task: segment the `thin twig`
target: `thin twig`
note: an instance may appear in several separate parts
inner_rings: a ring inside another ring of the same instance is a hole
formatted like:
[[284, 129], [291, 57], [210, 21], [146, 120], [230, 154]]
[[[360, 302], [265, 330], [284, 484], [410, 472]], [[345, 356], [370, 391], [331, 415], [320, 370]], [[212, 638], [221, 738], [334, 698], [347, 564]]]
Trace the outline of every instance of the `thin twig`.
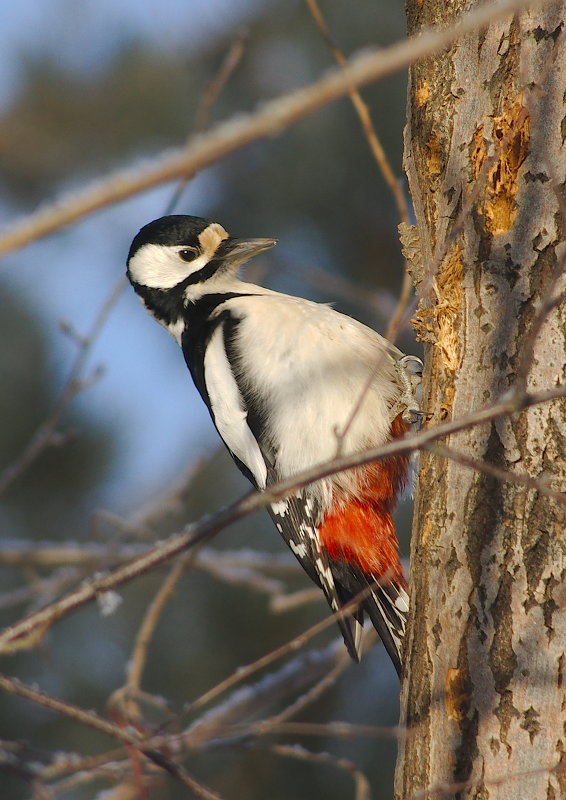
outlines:
[[185, 768], [167, 758], [157, 751], [141, 751], [151, 760], [171, 775], [175, 779], [184, 786], [193, 792], [195, 796], [204, 800], [223, 800], [223, 798], [217, 793], [198, 781], [187, 772]]
[[240, 62], [243, 56], [246, 43], [249, 37], [249, 33], [247, 29], [241, 29], [236, 35], [217, 73], [207, 87], [201, 98], [197, 111], [194, 129], [195, 134], [203, 132], [207, 125], [210, 112], [229, 79]]
[[54, 712], [64, 714], [67, 718], [112, 737], [126, 745], [134, 747], [150, 760], [166, 771], [186, 787], [191, 789], [196, 795], [204, 800], [221, 800], [220, 796], [208, 789], [193, 778], [180, 766], [171, 761], [159, 751], [150, 749], [146, 745], [142, 740], [128, 730], [100, 717], [95, 713], [47, 694], [38, 689], [0, 674], [0, 689], [10, 694], [22, 697], [29, 700]]
[[[342, 646], [339, 659], [333, 669], [304, 695], [300, 697], [290, 706], [285, 709], [279, 714], [262, 722], [262, 728], [264, 725], [267, 733], [271, 724], [276, 725], [287, 721], [295, 716], [317, 700], [322, 694], [328, 690], [351, 664], [350, 658]], [[371, 629], [365, 635], [363, 641], [364, 649], [372, 646], [377, 641], [377, 634], [375, 630]], [[341, 646], [342, 641], [338, 640]]]
[[89, 332], [79, 340], [79, 349], [66, 382], [52, 410], [34, 433], [26, 447], [17, 460], [4, 470], [0, 475], [0, 495], [37, 459], [37, 458], [52, 442], [58, 425], [69, 404], [85, 387], [85, 381], [82, 377], [86, 362], [95, 341], [100, 333], [126, 285], [126, 278], [121, 278], [114, 287], [98, 312]]
[[113, 693], [108, 704], [113, 708], [123, 706], [126, 713], [126, 718], [137, 721], [141, 721], [141, 714], [139, 710], [138, 701], [141, 689], [141, 680], [146, 661], [149, 643], [161, 615], [177, 584], [187, 567], [193, 555], [192, 553], [187, 557], [183, 558], [174, 563], [167, 576], [158, 590], [148, 608], [138, 630], [134, 644], [131, 657], [128, 663], [127, 678], [124, 686]]
[[264, 722], [253, 725], [253, 733], [257, 734], [288, 735], [322, 736], [340, 739], [365, 738], [392, 739], [396, 741], [406, 736], [406, 732], [398, 726], [394, 727], [357, 724], [346, 722], [313, 723], [309, 722], [277, 722], [264, 731]]
[[566, 288], [556, 294], [559, 282], [564, 280], [564, 266], [566, 262], [566, 254], [558, 264], [551, 280], [545, 292], [527, 335], [521, 344], [521, 355], [515, 378], [515, 385], [525, 391], [527, 390], [529, 374], [533, 359], [537, 339], [551, 311], [563, 304], [566, 300]]
[[[24, 541], [16, 539], [0, 541], [0, 564], [17, 567], [32, 565], [43, 567], [58, 567], [63, 564], [91, 568], [108, 564], [110, 559], [115, 563], [122, 563], [146, 553], [148, 549], [146, 544], [134, 544], [115, 546], [111, 543], [105, 544], [91, 543], [35, 541]], [[205, 571], [217, 572], [221, 575], [222, 570], [238, 572], [240, 570], [265, 571], [266, 573], [285, 577], [302, 574], [297, 561], [290, 552], [274, 553], [255, 551], [244, 548], [240, 550], [218, 550], [214, 548], [204, 548], [195, 555], [194, 566]]]
[[472, 458], [460, 452], [448, 447], [436, 443], [428, 445], [424, 449], [440, 457], [449, 459], [457, 463], [476, 471], [481, 472], [504, 482], [515, 483], [535, 490], [555, 500], [562, 505], [566, 506], [566, 493], [553, 490], [543, 480], [535, 478], [523, 473], [517, 473], [501, 468], [489, 463]]
[[[206, 128], [210, 112], [219, 95], [242, 58], [246, 41], [249, 33], [245, 29], [238, 32], [227, 53], [217, 73], [209, 83], [202, 95], [197, 109], [193, 131], [186, 143], [188, 145], [191, 138], [203, 132]], [[177, 186], [165, 212], [166, 215], [173, 213], [180, 199], [190, 180], [190, 176], [185, 175]]]
[[[400, 222], [409, 223], [409, 214], [407, 200], [399, 179], [394, 173], [376, 131], [367, 105], [356, 88], [352, 86], [348, 93], [355, 109], [374, 158], [394, 199]], [[397, 305], [388, 325], [385, 337], [391, 341], [395, 341], [401, 327], [401, 321], [410, 299], [412, 288], [412, 282], [405, 263], [401, 290]], [[342, 68], [347, 67], [347, 60], [333, 39], [316, 0], [306, 0], [307, 4], [315, 22], [335, 59]]]
[[191, 558], [192, 553], [188, 558], [180, 559], [175, 563], [150, 604], [137, 634], [129, 667], [127, 681], [125, 687], [128, 692], [136, 693], [141, 687], [141, 680], [146, 658], [148, 645], [161, 615], [167, 602], [173, 593], [176, 585], [186, 569]]
[[306, 87], [266, 103], [256, 113], [239, 115], [211, 129], [207, 134], [196, 137], [190, 145], [166, 153], [151, 161], [149, 166], [116, 172], [81, 191], [31, 215], [12, 225], [0, 239], [0, 254], [16, 249], [92, 212], [159, 184], [191, 175], [254, 141], [277, 134], [315, 111], [347, 94], [353, 85], [362, 86], [404, 68], [410, 64], [449, 46], [461, 37], [522, 8], [541, 4], [546, 0], [501, 0], [497, 3], [488, 2], [474, 8], [448, 27], [423, 30], [418, 35], [377, 51], [363, 52], [352, 58], [348, 67], [336, 70]]
[[[368, 107], [357, 88], [352, 85], [348, 92], [351, 101], [357, 114], [374, 159], [393, 195], [398, 211], [399, 221], [408, 224], [409, 220], [408, 208], [405, 196], [391, 166], [374, 127]], [[337, 443], [337, 454], [341, 454], [345, 438], [359, 412], [382, 363], [382, 355], [375, 364], [350, 413], [343, 427], [335, 431]], [[322, 36], [339, 66], [344, 70], [347, 65], [347, 60], [333, 39], [320, 10], [316, 0], [306, 0], [311, 14]], [[388, 326], [386, 337], [392, 342], [398, 333], [397, 326], [409, 301], [411, 289], [411, 282], [405, 264], [403, 288], [398, 305]]]
[[[352, 84], [347, 92], [357, 114], [373, 156], [395, 201], [400, 222], [409, 223], [409, 215], [407, 201], [398, 179], [394, 173], [374, 126], [369, 109], [357, 88]], [[347, 67], [348, 61], [334, 40], [323, 17], [316, 0], [306, 0], [308, 6], [312, 16], [322, 36], [336, 61], [342, 69]]]
[[403, 278], [397, 306], [389, 322], [386, 332], [386, 338], [394, 343], [402, 329], [406, 327], [413, 312], [408, 310], [411, 296], [413, 289], [412, 279], [405, 261], [405, 266], [403, 274]]
[[356, 285], [351, 281], [310, 264], [302, 265], [295, 262], [289, 268], [289, 272], [295, 272], [300, 275], [301, 280], [311, 286], [324, 292], [326, 296], [330, 294], [348, 302], [355, 304], [375, 315], [379, 315], [383, 320], [390, 318], [395, 308], [395, 300], [392, 294], [385, 290], [373, 290], [365, 286]]
[[[60, 569], [48, 579], [37, 579], [32, 586], [19, 587], [0, 594], [0, 609], [20, 604], [35, 598], [44, 606], [58, 596], [68, 584], [75, 583], [84, 571], [127, 562], [147, 552], [147, 545], [136, 544], [116, 546], [113, 542], [107, 544], [34, 542], [18, 540], [8, 540], [0, 544], [0, 564], [23, 568], [32, 567], [59, 568], [61, 564], [74, 566]], [[193, 551], [193, 567], [220, 581], [269, 595], [269, 608], [277, 614], [313, 599], [321, 600], [319, 590], [313, 588], [310, 597], [301, 597], [301, 593], [287, 593], [284, 578], [302, 574], [301, 566], [290, 553], [265, 553], [244, 549], [237, 551], [227, 551], [208, 548]], [[137, 530], [128, 526], [129, 531]]]
[[[51, 601], [70, 585], [75, 582], [83, 574], [79, 570], [74, 568], [62, 567], [53, 572], [48, 578], [36, 577], [31, 585], [27, 584], [17, 588], [0, 593], [0, 611], [14, 606], [28, 603], [33, 600], [37, 603], [43, 605]], [[0, 564], [2, 561], [0, 548]]]
[[337, 680], [350, 665], [350, 658], [339, 641], [340, 653], [337, 660], [332, 669], [304, 694], [288, 707], [278, 714], [270, 718], [257, 723], [254, 727], [254, 733], [257, 735], [262, 735], [274, 733], [278, 727], [295, 716], [321, 697]]
[[[188, 706], [189, 710], [194, 711], [211, 702], [213, 699], [275, 661], [280, 659], [292, 652], [299, 650], [312, 638], [335, 623], [335, 615], [330, 615], [293, 638], [283, 645], [278, 647], [251, 663], [242, 667], [199, 697]], [[348, 617], [356, 611], [363, 597], [369, 593], [370, 589], [367, 589], [344, 606], [341, 613], [344, 617]]]
[[183, 532], [170, 538], [127, 564], [106, 575], [96, 577], [51, 605], [32, 614], [0, 632], [0, 652], [8, 652], [35, 646], [51, 625], [58, 619], [94, 600], [100, 594], [116, 588], [145, 573], [194, 545], [206, 541], [229, 525], [311, 483], [342, 471], [396, 455], [408, 454], [433, 442], [457, 432], [533, 406], [566, 396], [566, 384], [535, 394], [519, 395], [509, 392], [493, 405], [467, 415], [392, 441], [380, 447], [360, 453], [337, 458], [273, 485], [263, 492], [251, 492], [241, 499], [212, 516], [187, 526]]
[[41, 783], [37, 778], [32, 779], [30, 784], [33, 794], [34, 800], [54, 800], [54, 797], [51, 791]]
[[267, 674], [254, 683], [238, 688], [230, 694], [226, 700], [201, 716], [188, 727], [181, 735], [183, 743], [189, 750], [199, 749], [212, 742], [216, 744], [220, 742], [231, 744], [238, 740], [247, 739], [250, 734], [256, 735], [257, 731], [256, 725], [264, 723], [246, 722], [252, 717], [257, 717], [265, 709], [294, 695], [316, 682], [342, 659], [343, 645], [338, 639], [322, 650], [310, 650], [296, 656], [275, 671]]
[[112, 737], [125, 744], [132, 745], [138, 747], [142, 744], [140, 739], [131, 733], [109, 721], [102, 718], [92, 711], [88, 711], [80, 707], [49, 695], [37, 688], [28, 685], [0, 673], [0, 689], [10, 694], [24, 698], [57, 713], [64, 714], [67, 718]]
[[321, 601], [322, 597], [319, 587], [314, 587], [304, 589], [289, 593], [274, 594], [270, 599], [269, 608], [273, 613], [282, 613], [313, 602]]
[[355, 763], [347, 759], [337, 757], [329, 753], [324, 752], [314, 753], [299, 745], [274, 745], [269, 748], [269, 751], [277, 755], [317, 764], [327, 764], [346, 772], [350, 774], [354, 782], [355, 792], [355, 800], [371, 800], [371, 790], [369, 782], [364, 774]]
[[[97, 793], [96, 798], [104, 797], [104, 800], [147, 800], [141, 795], [139, 784], [135, 784], [128, 776], [131, 765], [129, 761], [125, 761], [118, 764], [113, 764], [87, 772], [77, 770], [72, 776], [51, 784], [50, 788], [53, 793], [54, 798], [66, 797], [74, 790], [100, 780], [112, 781], [116, 786], [103, 792]], [[158, 784], [159, 776], [152, 775], [151, 777], [144, 776], [143, 788], [151, 788]]]

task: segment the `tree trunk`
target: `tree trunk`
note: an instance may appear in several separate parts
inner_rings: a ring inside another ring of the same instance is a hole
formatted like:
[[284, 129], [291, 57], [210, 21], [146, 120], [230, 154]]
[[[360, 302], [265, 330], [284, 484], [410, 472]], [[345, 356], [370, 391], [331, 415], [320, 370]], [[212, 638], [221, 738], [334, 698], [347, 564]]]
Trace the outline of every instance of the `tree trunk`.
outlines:
[[[554, 388], [565, 379], [565, 304], [549, 310], [536, 342], [531, 332], [541, 303], [565, 286], [555, 279], [564, 263], [564, 198], [566, 57], [565, 3], [554, 3], [492, 23], [488, 29], [462, 39], [452, 48], [411, 68], [404, 158], [416, 215], [423, 266], [417, 278], [425, 295], [419, 314], [421, 336], [427, 342], [423, 407], [433, 413], [432, 424], [488, 406], [513, 387], [528, 363], [528, 392]], [[412, 614], [406, 644], [407, 673], [402, 692], [402, 719], [408, 734], [401, 746], [396, 778], [396, 798], [441, 797], [523, 800], [557, 800], [566, 796], [566, 544], [564, 506], [538, 490], [500, 479], [431, 453], [421, 455], [412, 550]], [[544, 480], [555, 490], [566, 490], [566, 402], [561, 398], [465, 431], [443, 443], [469, 458]], [[445, 24], [475, 4], [465, 0], [408, 0], [409, 34], [431, 24]], [[427, 270], [436, 276], [427, 290]]]

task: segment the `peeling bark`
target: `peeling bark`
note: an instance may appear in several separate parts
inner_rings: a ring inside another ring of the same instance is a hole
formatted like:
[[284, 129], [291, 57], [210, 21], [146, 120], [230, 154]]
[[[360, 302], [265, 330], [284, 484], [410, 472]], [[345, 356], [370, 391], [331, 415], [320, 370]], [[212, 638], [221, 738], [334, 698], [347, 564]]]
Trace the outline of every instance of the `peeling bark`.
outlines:
[[[410, 76], [405, 158], [421, 247], [422, 274], [416, 277], [425, 296], [419, 311], [418, 330], [426, 344], [424, 408], [433, 413], [432, 423], [489, 405], [514, 385], [530, 343], [529, 333], [537, 312], [566, 258], [563, 211], [566, 121], [566, 5], [554, 2], [489, 26], [487, 30], [464, 38], [452, 49], [413, 66]], [[548, 800], [566, 798], [566, 521], [563, 507], [536, 490], [505, 482], [426, 452], [421, 458], [412, 547], [412, 614], [406, 644], [407, 673], [402, 692], [402, 716], [409, 733], [400, 750], [396, 779], [396, 798], [440, 796], [489, 800]], [[446, 444], [469, 457], [509, 470], [547, 479], [553, 489], [566, 492], [566, 404], [562, 399], [456, 435]], [[528, 376], [527, 390], [549, 389], [566, 379], [566, 311], [563, 304], [550, 312], [534, 345]], [[426, 25], [445, 23], [473, 4], [467, 0], [408, 0], [409, 34]], [[427, 287], [426, 269], [434, 271], [435, 281]]]

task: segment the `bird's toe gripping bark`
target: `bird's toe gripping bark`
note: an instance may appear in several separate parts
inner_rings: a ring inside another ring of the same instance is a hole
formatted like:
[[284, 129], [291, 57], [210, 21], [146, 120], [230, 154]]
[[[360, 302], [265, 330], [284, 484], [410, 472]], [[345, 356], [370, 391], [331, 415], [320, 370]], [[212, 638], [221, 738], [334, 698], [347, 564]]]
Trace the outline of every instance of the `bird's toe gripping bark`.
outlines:
[[395, 365], [401, 389], [401, 394], [396, 404], [395, 409], [396, 414], [400, 412], [403, 420], [406, 424], [413, 424], [418, 422], [422, 419], [423, 413], [420, 409], [421, 384], [423, 363], [418, 357], [410, 355], [406, 355], [396, 361]]

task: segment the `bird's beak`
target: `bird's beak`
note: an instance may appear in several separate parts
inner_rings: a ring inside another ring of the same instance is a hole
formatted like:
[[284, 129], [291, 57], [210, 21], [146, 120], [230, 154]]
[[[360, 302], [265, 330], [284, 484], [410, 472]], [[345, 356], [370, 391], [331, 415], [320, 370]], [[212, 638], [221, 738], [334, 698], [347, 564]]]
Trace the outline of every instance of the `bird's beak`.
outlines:
[[251, 258], [276, 245], [277, 239], [261, 238], [246, 240], [234, 238], [229, 238], [221, 243], [223, 261], [231, 266], [235, 266], [246, 262]]

